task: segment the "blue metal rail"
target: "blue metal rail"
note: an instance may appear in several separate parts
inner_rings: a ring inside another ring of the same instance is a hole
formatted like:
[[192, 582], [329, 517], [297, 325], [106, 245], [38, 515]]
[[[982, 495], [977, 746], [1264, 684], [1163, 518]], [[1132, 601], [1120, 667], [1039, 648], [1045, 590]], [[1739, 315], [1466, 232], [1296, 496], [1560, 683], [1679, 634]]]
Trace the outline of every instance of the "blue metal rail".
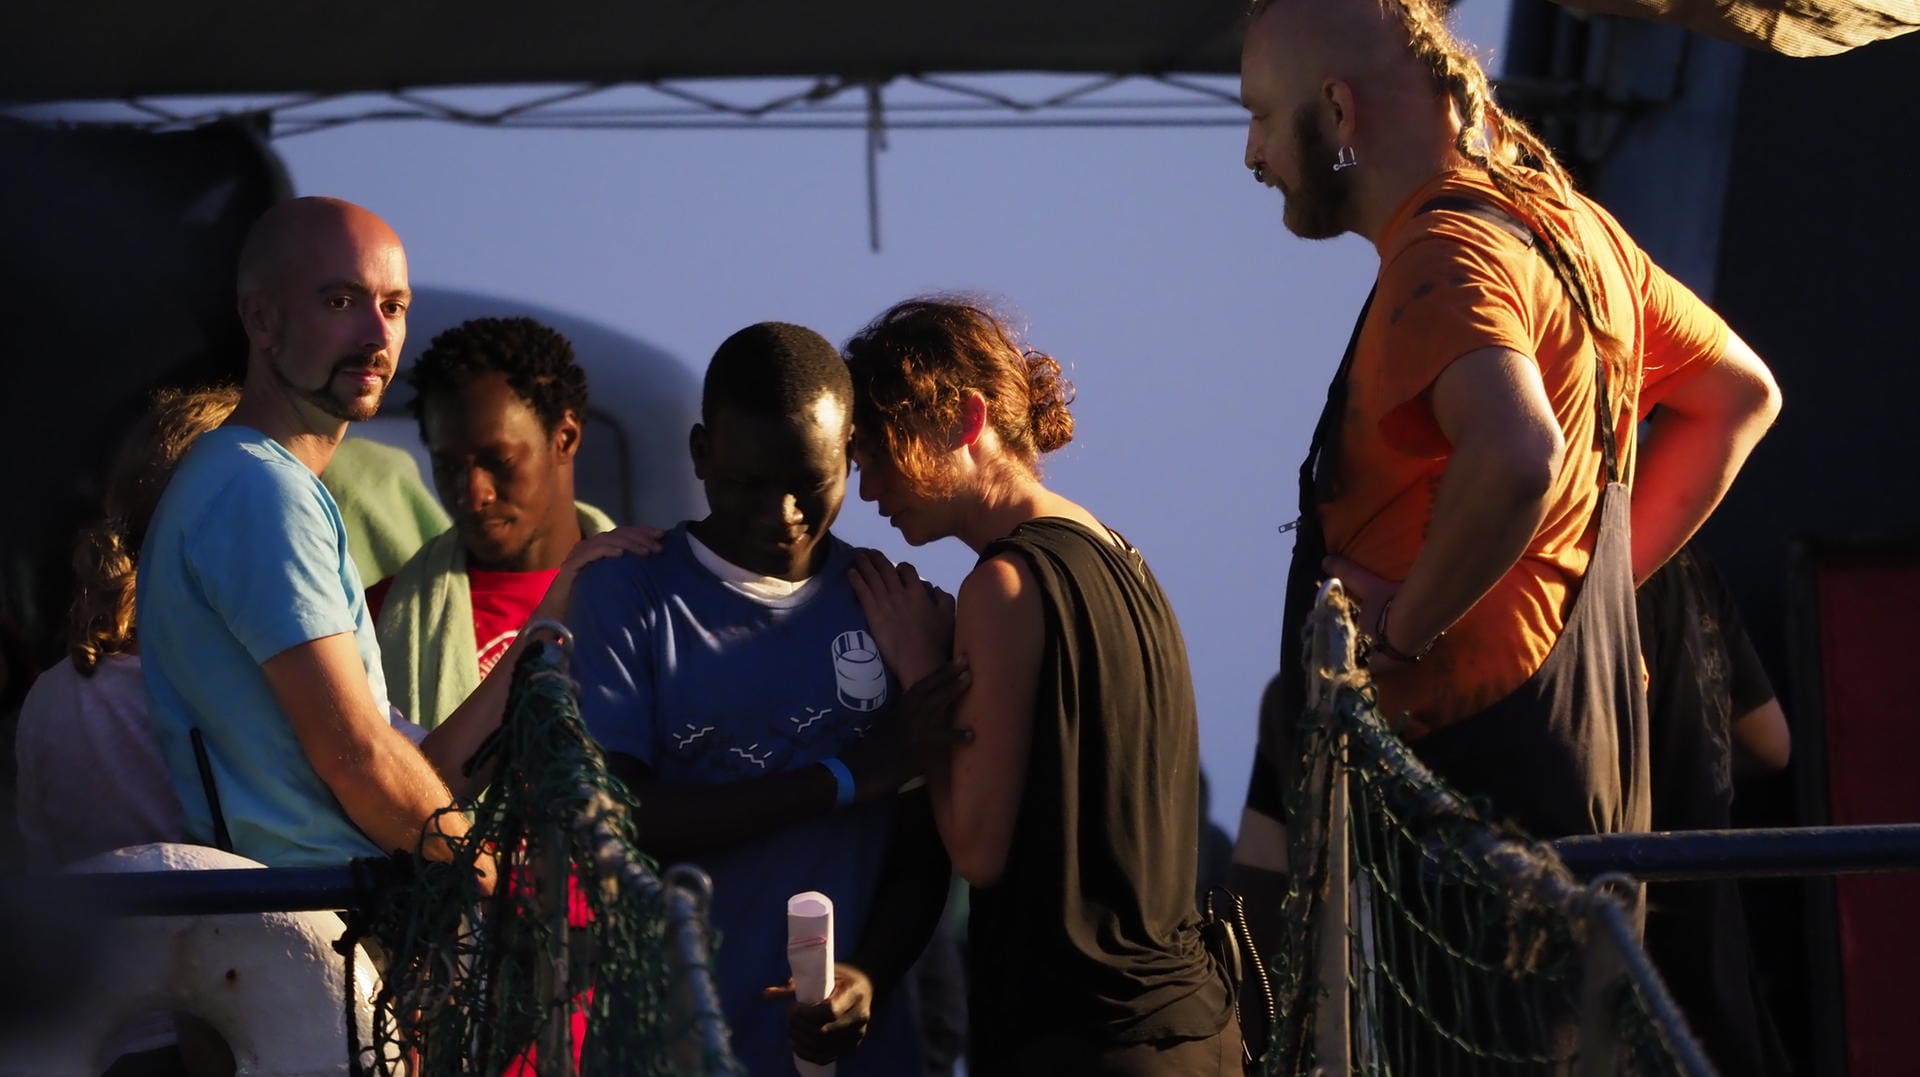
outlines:
[[1920, 823], [1878, 825], [1622, 834], [1562, 838], [1549, 843], [1574, 875], [1589, 877], [1618, 872], [1645, 881], [1809, 876], [1920, 871]]
[[379, 887], [405, 870], [385, 859], [366, 859], [331, 867], [234, 869], [57, 875], [0, 879], [0, 889], [28, 897], [40, 904], [71, 907], [105, 915], [207, 915], [350, 909], [366, 904]]
[[[1809, 876], [1920, 871], [1920, 824], [1622, 834], [1562, 838], [1549, 843], [1574, 875], [1588, 878], [1618, 872], [1642, 881]], [[0, 889], [111, 915], [193, 915], [348, 909], [360, 906], [401, 868], [391, 860], [369, 859], [333, 867], [237, 869], [27, 877], [0, 880]]]

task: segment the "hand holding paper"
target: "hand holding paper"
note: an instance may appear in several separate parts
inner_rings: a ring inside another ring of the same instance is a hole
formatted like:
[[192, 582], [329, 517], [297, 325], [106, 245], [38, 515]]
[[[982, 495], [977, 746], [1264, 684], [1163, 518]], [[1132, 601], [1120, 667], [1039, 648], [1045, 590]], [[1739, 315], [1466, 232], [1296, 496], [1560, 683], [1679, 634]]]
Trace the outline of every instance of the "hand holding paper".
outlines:
[[[831, 899], [819, 892], [810, 891], [793, 896], [788, 903], [788, 955], [796, 1001], [803, 1007], [824, 1003], [833, 989], [833, 960], [834, 946], [833, 907]], [[837, 1068], [833, 1063], [819, 1064], [795, 1056], [795, 1068], [802, 1077], [831, 1077]]]

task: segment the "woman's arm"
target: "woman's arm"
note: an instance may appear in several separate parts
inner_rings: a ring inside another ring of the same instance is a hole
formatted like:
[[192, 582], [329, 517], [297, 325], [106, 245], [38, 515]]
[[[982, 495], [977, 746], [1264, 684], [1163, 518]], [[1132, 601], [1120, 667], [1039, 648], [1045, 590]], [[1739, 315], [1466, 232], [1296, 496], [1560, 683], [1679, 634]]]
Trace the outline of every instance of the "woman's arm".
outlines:
[[1026, 780], [1044, 638], [1044, 615], [1034, 579], [1016, 555], [1001, 555], [981, 563], [963, 582], [956, 607], [955, 652], [967, 661], [973, 685], [958, 704], [955, 725], [972, 733], [971, 740], [954, 745], [944, 765], [930, 766], [928, 777], [936, 824], [957, 872], [977, 887], [993, 886], [1004, 872]]

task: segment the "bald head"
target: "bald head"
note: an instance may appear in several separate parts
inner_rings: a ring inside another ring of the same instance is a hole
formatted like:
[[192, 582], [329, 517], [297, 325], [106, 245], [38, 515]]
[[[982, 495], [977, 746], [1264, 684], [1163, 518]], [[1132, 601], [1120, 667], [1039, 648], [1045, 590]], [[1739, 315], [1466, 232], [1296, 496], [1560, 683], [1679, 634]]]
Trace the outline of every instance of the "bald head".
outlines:
[[353, 203], [329, 197], [311, 196], [287, 200], [272, 207], [255, 222], [243, 245], [238, 265], [237, 284], [241, 295], [260, 290], [282, 277], [293, 264], [312, 258], [315, 253], [345, 244], [358, 247], [389, 245], [397, 250], [402, 246], [396, 233], [380, 217]]

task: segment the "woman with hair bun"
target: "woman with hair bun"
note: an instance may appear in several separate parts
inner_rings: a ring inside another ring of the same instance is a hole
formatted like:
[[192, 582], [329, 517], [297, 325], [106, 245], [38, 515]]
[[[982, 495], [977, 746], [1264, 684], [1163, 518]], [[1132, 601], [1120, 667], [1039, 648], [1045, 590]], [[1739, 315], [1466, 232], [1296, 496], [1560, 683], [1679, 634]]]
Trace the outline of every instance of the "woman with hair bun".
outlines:
[[1239, 1074], [1243, 1056], [1225, 978], [1205, 951], [1194, 904], [1198, 794], [1197, 718], [1185, 647], [1169, 602], [1139, 552], [1089, 510], [1043, 485], [1037, 460], [1071, 440], [1070, 390], [1055, 359], [1027, 348], [991, 309], [963, 297], [909, 299], [880, 315], [845, 347], [855, 386], [855, 449], [860, 491], [914, 546], [954, 536], [979, 553], [952, 609], [912, 571], [868, 551], [856, 565], [854, 581], [884, 659], [907, 686], [955, 661], [972, 681], [956, 712], [918, 733], [939, 831], [956, 868], [972, 885], [969, 949], [971, 1071], [986, 1074]]

